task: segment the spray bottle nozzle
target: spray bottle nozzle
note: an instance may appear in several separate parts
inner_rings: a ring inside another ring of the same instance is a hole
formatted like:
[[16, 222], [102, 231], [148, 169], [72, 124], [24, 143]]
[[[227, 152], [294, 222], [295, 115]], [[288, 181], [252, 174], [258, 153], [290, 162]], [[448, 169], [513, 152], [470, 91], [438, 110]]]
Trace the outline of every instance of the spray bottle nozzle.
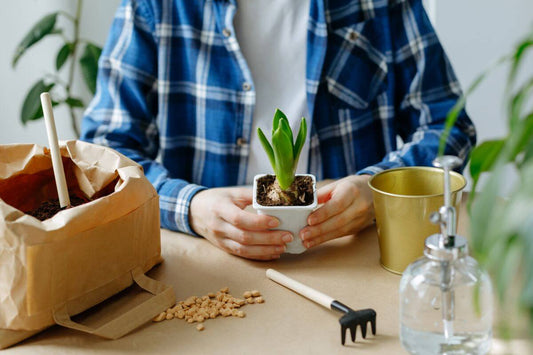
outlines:
[[450, 238], [456, 235], [456, 212], [451, 202], [452, 190], [451, 192], [450, 172], [455, 168], [462, 164], [462, 160], [455, 156], [446, 155], [435, 158], [432, 164], [436, 167], [441, 167], [444, 171], [444, 205], [440, 208], [438, 212], [434, 212], [430, 217], [431, 222], [440, 225], [441, 229], [441, 237], [439, 243], [440, 247], [445, 247], [450, 245]]

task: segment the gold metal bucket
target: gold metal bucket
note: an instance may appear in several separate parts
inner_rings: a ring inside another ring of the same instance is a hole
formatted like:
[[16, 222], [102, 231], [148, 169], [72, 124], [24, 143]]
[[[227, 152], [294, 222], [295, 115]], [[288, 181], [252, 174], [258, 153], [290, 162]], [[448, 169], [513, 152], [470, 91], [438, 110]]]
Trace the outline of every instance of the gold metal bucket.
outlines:
[[[439, 227], [430, 222], [430, 214], [437, 211], [443, 204], [443, 169], [429, 167], [404, 167], [383, 171], [373, 176], [369, 181], [369, 185], [373, 192], [374, 204], [380, 251], [380, 262], [385, 269], [394, 273], [401, 274], [410, 263], [423, 255], [424, 243], [425, 239], [432, 234], [439, 233]], [[466, 185], [466, 180], [462, 175], [455, 172], [451, 172], [452, 203], [458, 212], [463, 189]]]

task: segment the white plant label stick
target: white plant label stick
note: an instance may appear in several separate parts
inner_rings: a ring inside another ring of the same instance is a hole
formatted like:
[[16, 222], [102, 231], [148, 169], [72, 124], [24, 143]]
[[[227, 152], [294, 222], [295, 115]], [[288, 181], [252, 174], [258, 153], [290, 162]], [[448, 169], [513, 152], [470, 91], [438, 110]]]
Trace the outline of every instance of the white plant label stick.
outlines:
[[62, 159], [60, 153], [56, 129], [52, 106], [49, 94], [47, 92], [40, 94], [41, 103], [44, 115], [45, 123], [51, 154], [53, 169], [60, 205], [62, 207], [70, 207], [70, 201], [69, 196]]

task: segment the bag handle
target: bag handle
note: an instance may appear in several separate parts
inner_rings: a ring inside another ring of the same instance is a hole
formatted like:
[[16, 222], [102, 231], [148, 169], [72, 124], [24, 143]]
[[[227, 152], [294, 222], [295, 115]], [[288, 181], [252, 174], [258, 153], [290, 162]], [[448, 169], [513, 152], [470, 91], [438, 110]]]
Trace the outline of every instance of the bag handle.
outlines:
[[131, 271], [133, 279], [142, 289], [152, 294], [153, 296], [116, 318], [111, 320], [97, 328], [92, 328], [82, 324], [74, 322], [69, 316], [66, 302], [54, 310], [54, 321], [58, 324], [65, 327], [100, 336], [109, 339], [117, 339], [127, 334], [138, 327], [149, 321], [157, 315], [175, 303], [175, 295], [172, 287], [164, 284], [145, 275], [138, 267]]

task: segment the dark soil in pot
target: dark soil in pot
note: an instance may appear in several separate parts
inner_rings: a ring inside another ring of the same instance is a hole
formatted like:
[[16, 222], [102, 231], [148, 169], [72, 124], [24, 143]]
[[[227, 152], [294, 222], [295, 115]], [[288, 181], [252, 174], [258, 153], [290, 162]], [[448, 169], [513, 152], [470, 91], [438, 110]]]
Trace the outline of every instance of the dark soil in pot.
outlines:
[[313, 203], [314, 199], [313, 179], [308, 176], [296, 176], [294, 181], [290, 188], [286, 191], [282, 191], [279, 186], [274, 175], [266, 175], [258, 179], [257, 184], [257, 194], [256, 199], [259, 204], [263, 206], [306, 206]]

